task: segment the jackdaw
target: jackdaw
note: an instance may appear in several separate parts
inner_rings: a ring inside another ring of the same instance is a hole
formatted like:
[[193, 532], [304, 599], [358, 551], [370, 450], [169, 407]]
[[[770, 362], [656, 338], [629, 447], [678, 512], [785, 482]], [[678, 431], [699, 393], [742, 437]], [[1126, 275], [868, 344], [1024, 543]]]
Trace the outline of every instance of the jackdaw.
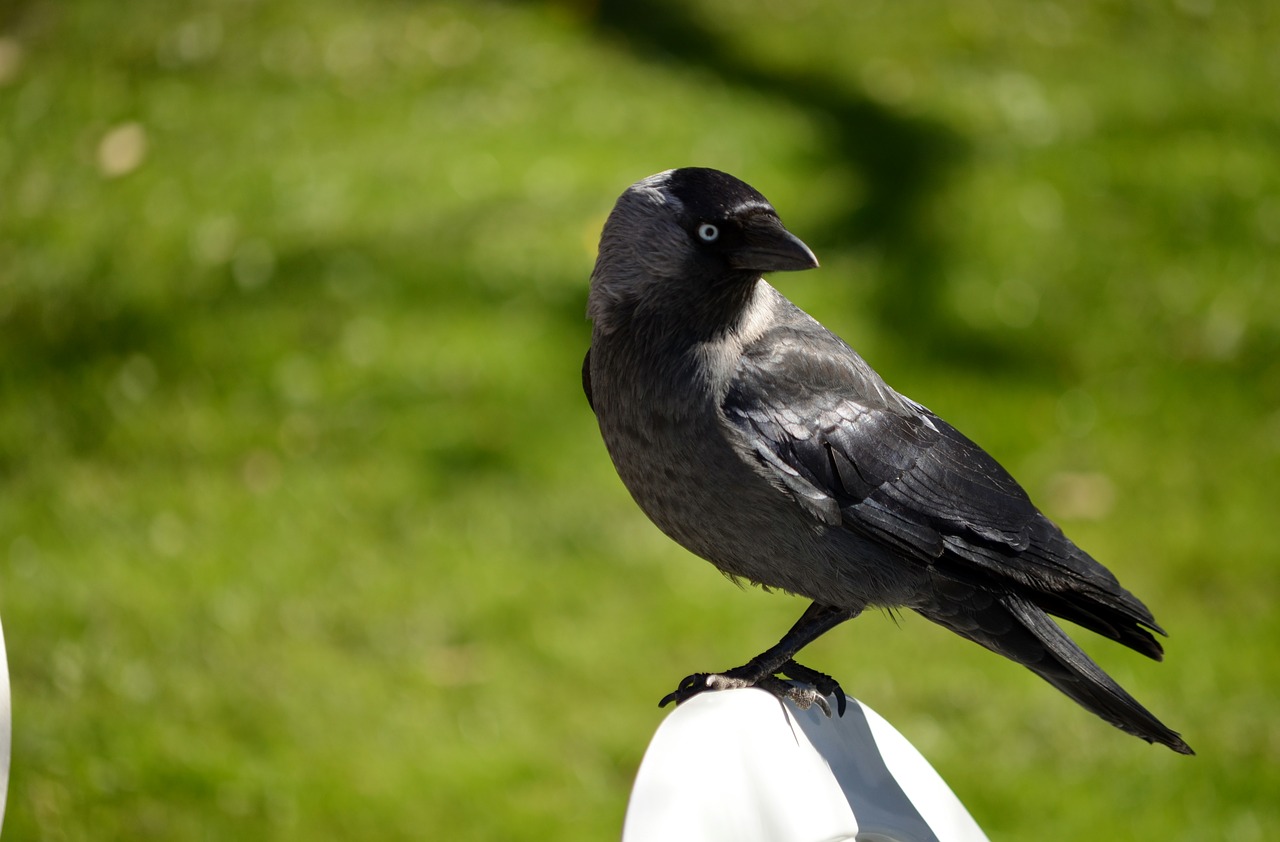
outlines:
[[678, 703], [707, 690], [757, 686], [807, 705], [834, 693], [842, 714], [845, 696], [832, 678], [795, 662], [795, 653], [822, 634], [870, 607], [906, 608], [1030, 669], [1093, 713], [1129, 733], [1189, 755], [1192, 749], [1109, 677], [1049, 617], [1054, 614], [1159, 661], [1163, 649], [1150, 632], [1164, 633], [1146, 607], [1034, 506], [1022, 488], [991, 456], [927, 408], [895, 392], [853, 349], [761, 279], [761, 273], [813, 269], [819, 262], [804, 243], [785, 229], [772, 205], [752, 186], [711, 168], [669, 170], [639, 181], [622, 194], [604, 225], [587, 306], [594, 330], [582, 373], [584, 389], [617, 472], [639, 506], [663, 532], [731, 577], [809, 598], [813, 602], [779, 643], [739, 668], [688, 676], [660, 704]]

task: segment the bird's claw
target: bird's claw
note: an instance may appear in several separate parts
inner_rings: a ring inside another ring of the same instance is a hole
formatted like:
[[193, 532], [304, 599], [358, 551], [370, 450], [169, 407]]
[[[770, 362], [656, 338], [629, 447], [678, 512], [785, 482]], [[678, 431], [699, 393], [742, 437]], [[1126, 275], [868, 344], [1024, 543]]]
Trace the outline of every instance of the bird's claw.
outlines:
[[659, 708], [674, 702], [677, 706], [704, 692], [753, 687], [763, 689], [781, 699], [789, 699], [803, 711], [816, 704], [828, 718], [832, 712], [826, 696], [835, 695], [838, 715], [843, 716], [846, 708], [846, 698], [839, 684], [829, 676], [789, 660], [778, 672], [803, 684], [798, 686], [774, 674], [753, 679], [735, 674], [735, 670], [719, 673], [697, 673], [684, 677], [675, 690], [660, 699]]
[[816, 704], [826, 717], [831, 718], [831, 710], [830, 705], [818, 688], [811, 686], [797, 685], [774, 676], [769, 676], [760, 681], [756, 686], [766, 690], [779, 698], [790, 699], [800, 710], [807, 710], [812, 706]]
[[698, 673], [687, 676], [681, 681], [675, 690], [665, 696], [659, 703], [659, 707], [664, 707], [673, 702], [679, 705], [704, 692], [711, 691], [716, 691], [754, 686], [754, 682], [735, 676], [730, 673], [719, 674]]
[[[817, 692], [820, 698], [835, 696], [838, 716], [843, 717], [847, 706], [847, 698], [840, 684], [831, 676], [800, 664], [790, 659], [782, 668], [781, 672], [791, 678], [809, 685]], [[830, 709], [824, 705], [824, 710], [830, 717]]]

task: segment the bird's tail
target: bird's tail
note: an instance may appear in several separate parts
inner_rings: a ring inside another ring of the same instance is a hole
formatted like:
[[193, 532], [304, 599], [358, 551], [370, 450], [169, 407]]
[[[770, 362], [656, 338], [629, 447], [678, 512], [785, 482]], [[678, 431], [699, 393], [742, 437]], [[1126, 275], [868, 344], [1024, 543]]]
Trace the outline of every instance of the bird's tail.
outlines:
[[963, 609], [920, 610], [923, 615], [994, 652], [1024, 665], [1081, 705], [1121, 730], [1153, 743], [1160, 743], [1181, 754], [1195, 754], [1180, 735], [1163, 724], [1088, 657], [1046, 613], [1030, 602], [1016, 595], [1007, 594], [992, 598], [985, 607], [976, 609], [971, 603]]

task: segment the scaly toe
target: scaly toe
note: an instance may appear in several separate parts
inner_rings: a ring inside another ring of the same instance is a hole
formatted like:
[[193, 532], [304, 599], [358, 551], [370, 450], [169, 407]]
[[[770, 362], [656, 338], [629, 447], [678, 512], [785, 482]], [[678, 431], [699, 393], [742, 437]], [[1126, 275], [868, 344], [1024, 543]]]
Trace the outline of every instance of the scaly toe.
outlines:
[[[793, 660], [790, 660], [783, 665], [780, 672], [795, 680], [812, 686], [819, 695], [824, 697], [835, 695], [838, 716], [843, 716], [847, 705], [846, 696], [838, 682], [833, 678], [826, 674], [802, 665]], [[829, 708], [824, 706], [830, 716]]]

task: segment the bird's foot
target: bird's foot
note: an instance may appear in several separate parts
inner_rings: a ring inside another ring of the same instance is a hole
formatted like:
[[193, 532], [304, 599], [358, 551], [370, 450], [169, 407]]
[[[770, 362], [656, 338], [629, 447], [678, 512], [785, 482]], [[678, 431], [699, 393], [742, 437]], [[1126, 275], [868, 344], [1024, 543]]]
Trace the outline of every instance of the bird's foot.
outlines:
[[834, 696], [836, 701], [838, 715], [843, 717], [847, 705], [846, 696], [840, 684], [831, 676], [800, 664], [793, 660], [790, 660], [783, 665], [781, 672], [792, 679], [807, 684], [818, 694], [818, 698], [823, 700], [822, 708], [830, 717], [830, 709], [825, 703], [825, 696]]
[[[830, 676], [799, 664], [789, 659], [775, 674], [757, 675], [750, 665], [729, 670], [723, 673], [699, 673], [688, 676], [681, 681], [675, 691], [665, 695], [658, 705], [662, 708], [673, 701], [678, 705], [704, 692], [753, 687], [763, 689], [782, 699], [789, 699], [803, 711], [816, 704], [826, 716], [831, 717], [830, 705], [825, 697], [834, 694], [839, 715], [843, 716], [846, 708], [846, 698], [839, 684]], [[798, 686], [782, 679], [781, 674], [803, 683]]]

